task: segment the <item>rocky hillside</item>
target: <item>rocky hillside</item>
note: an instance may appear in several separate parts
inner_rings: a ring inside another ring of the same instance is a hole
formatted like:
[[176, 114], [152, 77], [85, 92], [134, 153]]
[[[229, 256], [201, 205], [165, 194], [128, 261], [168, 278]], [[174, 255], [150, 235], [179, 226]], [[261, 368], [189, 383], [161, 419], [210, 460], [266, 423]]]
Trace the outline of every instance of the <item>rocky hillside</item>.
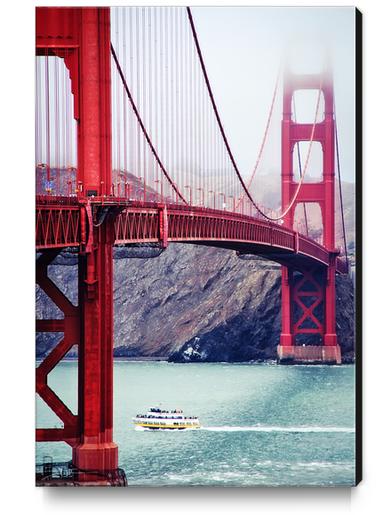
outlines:
[[[280, 329], [280, 270], [278, 265], [265, 261], [256, 260], [246, 261], [238, 258], [234, 252], [212, 248], [172, 244], [160, 257], [149, 259], [130, 259], [128, 249], [117, 249], [114, 263], [115, 275], [114, 293], [115, 309], [115, 356], [166, 356], [175, 361], [238, 361], [275, 359]], [[354, 340], [354, 314], [353, 285], [348, 277], [338, 277], [337, 321], [339, 338], [346, 361], [352, 359]], [[50, 267], [50, 275], [73, 302], [77, 302], [77, 271], [72, 254], [57, 257], [56, 264]], [[56, 316], [56, 309], [42, 291], [37, 287], [37, 316], [41, 318]], [[52, 334], [37, 334], [37, 356], [44, 356], [54, 343]]]

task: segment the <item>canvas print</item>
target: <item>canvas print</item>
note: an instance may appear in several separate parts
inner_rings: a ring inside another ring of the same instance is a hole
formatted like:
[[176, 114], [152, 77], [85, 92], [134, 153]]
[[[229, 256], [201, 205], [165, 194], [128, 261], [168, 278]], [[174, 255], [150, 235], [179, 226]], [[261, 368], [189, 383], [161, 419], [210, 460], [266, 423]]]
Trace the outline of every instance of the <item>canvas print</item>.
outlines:
[[357, 251], [360, 179], [360, 48], [361, 18], [353, 7], [37, 7], [36, 12], [35, 76], [36, 159], [36, 486], [354, 486], [360, 479], [360, 416], [359, 245]]

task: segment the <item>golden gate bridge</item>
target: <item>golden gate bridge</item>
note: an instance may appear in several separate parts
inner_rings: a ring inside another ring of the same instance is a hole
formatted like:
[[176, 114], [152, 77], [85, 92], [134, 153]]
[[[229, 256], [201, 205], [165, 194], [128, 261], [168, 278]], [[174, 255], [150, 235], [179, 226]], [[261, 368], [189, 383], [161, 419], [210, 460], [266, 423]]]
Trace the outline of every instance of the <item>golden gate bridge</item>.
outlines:
[[[37, 367], [36, 391], [63, 423], [63, 428], [37, 428], [37, 441], [66, 441], [72, 448], [72, 471], [83, 484], [126, 484], [126, 479], [118, 470], [118, 447], [113, 441], [113, 245], [149, 245], [163, 251], [170, 243], [187, 243], [235, 250], [239, 256], [258, 255], [282, 264], [282, 325], [278, 356], [280, 363], [341, 363], [341, 354], [336, 333], [335, 308], [335, 275], [348, 271], [331, 66], [316, 74], [295, 74], [287, 67], [278, 74], [265, 129], [255, 164], [247, 181], [239, 169], [228, 140], [211, 85], [190, 8], [69, 8], [39, 7], [36, 12], [36, 210], [37, 283], [63, 314], [63, 319], [37, 319], [37, 331], [63, 333], [63, 338]], [[254, 177], [259, 174], [280, 87], [282, 98], [281, 129], [281, 210], [266, 208], [258, 201]], [[73, 346], [78, 345], [78, 412], [74, 415], [48, 385], [48, 375]], [[48, 267], [64, 248], [78, 254], [78, 305], [73, 305], [48, 275]], [[295, 111], [295, 91], [317, 90], [312, 123], [298, 123]], [[321, 145], [323, 160], [321, 178], [317, 181], [306, 180], [313, 145]], [[307, 205], [319, 204], [323, 229], [322, 240], [311, 238]], [[342, 226], [343, 250], [336, 246], [336, 213]], [[299, 175], [294, 172], [294, 155], [297, 159]], [[300, 343], [310, 334], [311, 345]], [[306, 156], [300, 150], [300, 143], [307, 146]], [[336, 197], [341, 208], [337, 214]]]

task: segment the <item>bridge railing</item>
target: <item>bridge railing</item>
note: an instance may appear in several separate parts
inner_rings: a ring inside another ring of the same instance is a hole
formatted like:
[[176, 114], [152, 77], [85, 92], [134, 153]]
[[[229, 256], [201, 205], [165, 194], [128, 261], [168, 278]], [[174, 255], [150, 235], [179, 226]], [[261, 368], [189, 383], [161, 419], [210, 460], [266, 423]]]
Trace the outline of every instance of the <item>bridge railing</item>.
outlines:
[[[295, 251], [295, 232], [268, 221], [234, 212], [191, 206], [181, 206], [173, 204], [165, 206], [167, 210], [167, 233], [166, 238], [170, 241], [220, 241], [227, 240], [261, 244], [291, 251]], [[156, 241], [163, 238], [160, 233], [159, 211], [164, 205], [152, 203], [142, 205], [132, 204], [132, 207], [125, 210], [120, 214], [116, 222], [116, 242], [122, 244], [146, 241]]]
[[115, 244], [121, 244], [139, 243], [143, 242], [147, 243], [158, 242], [160, 237], [159, 210], [155, 205], [151, 207], [132, 207], [132, 209], [126, 209], [116, 218], [115, 225]]
[[330, 263], [329, 262], [329, 252], [321, 245], [315, 241], [300, 234], [299, 233], [298, 240], [298, 251], [309, 256], [310, 257], [314, 257], [326, 264]]
[[77, 205], [43, 205], [37, 205], [36, 214], [36, 250], [54, 248], [59, 248], [71, 246], [80, 246], [80, 207]]

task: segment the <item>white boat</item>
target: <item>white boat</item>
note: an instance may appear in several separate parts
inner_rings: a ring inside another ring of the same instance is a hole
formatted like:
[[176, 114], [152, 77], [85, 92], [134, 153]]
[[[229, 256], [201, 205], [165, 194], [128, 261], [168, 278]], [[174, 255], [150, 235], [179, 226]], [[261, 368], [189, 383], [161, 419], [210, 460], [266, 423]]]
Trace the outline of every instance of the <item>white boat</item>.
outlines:
[[146, 414], [140, 414], [133, 418], [133, 421], [137, 429], [156, 430], [178, 430], [199, 429], [201, 426], [197, 416], [184, 416], [183, 411], [179, 409], [171, 410], [164, 410], [158, 407], [151, 407]]

